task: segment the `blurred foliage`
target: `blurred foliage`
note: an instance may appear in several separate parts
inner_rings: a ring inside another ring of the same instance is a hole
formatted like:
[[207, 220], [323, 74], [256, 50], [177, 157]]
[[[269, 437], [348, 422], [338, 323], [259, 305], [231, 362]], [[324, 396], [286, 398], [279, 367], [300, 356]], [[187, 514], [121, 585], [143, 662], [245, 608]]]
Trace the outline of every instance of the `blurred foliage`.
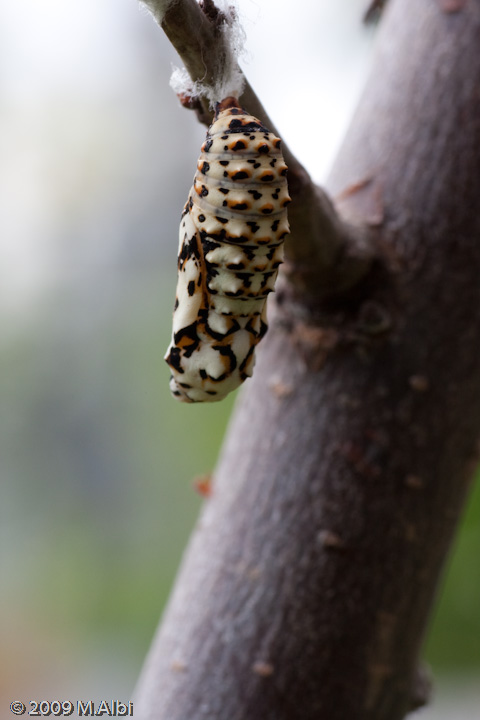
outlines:
[[101, 318], [81, 334], [77, 325], [59, 327], [59, 315], [63, 314], [67, 298], [54, 298], [22, 339], [11, 341], [1, 354], [2, 408], [0, 449], [4, 484], [2, 502], [3, 527], [2, 570], [9, 574], [2, 598], [2, 615], [8, 624], [17, 617], [27, 635], [29, 626], [36, 628], [28, 642], [33, 645], [38, 631], [49, 636], [50, 646], [73, 644], [94, 658], [98, 654], [91, 649], [104, 637], [104, 644], [123, 644], [122, 654], [134, 680], [146, 652], [201, 501], [194, 488], [194, 477], [212, 471], [232, 402], [202, 406], [184, 406], [172, 400], [168, 388], [168, 369], [162, 360], [170, 335], [170, 313], [152, 313], [151, 298], [156, 296], [160, 306], [171, 306], [171, 292], [156, 293], [153, 283], [159, 279], [144, 272], [137, 288], [135, 305], [119, 301], [110, 314], [98, 309]]
[[429, 633], [425, 652], [434, 669], [445, 672], [450, 671], [480, 670], [480, 614], [478, 610], [480, 597], [480, 573], [478, 569], [478, 558], [480, 550], [480, 484], [477, 477], [473, 487], [462, 525], [456, 540], [448, 563], [446, 575], [438, 591], [437, 606], [434, 612], [434, 619]]

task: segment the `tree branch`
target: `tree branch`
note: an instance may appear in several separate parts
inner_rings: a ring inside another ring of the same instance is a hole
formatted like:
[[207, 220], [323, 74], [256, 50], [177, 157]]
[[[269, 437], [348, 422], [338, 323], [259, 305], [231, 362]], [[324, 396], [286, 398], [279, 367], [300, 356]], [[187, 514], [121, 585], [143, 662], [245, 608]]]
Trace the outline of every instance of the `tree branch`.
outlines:
[[299, 324], [288, 301], [278, 303], [269, 331], [259, 348], [255, 372], [242, 391], [217, 470], [212, 490], [187, 553], [168, 608], [138, 686], [136, 711], [143, 720], [293, 720], [401, 720], [409, 708], [425, 701], [427, 683], [414, 674], [441, 571], [456, 528], [478, 458], [480, 426], [480, 282], [480, 94], [480, 1], [468, 1], [460, 12], [446, 12], [439, 0], [391, 0], [381, 28], [374, 69], [327, 185], [341, 198], [343, 212], [351, 218], [382, 217], [377, 236], [397, 268], [395, 282], [369, 284], [368, 295], [328, 309], [313, 324], [311, 317]]
[[[289, 190], [293, 201], [289, 208], [291, 235], [286, 244], [286, 270], [290, 283], [297, 295], [312, 305], [329, 296], [341, 294], [358, 283], [370, 269], [375, 253], [368, 227], [345, 222], [339, 216], [327, 194], [313, 183], [308, 173], [289, 149], [287, 143], [282, 140], [283, 153], [288, 167]], [[194, 0], [141, 0], [150, 10], [180, 56], [192, 80], [208, 86], [213, 86], [229, 52], [221, 29], [223, 16], [212, 17], [211, 0], [203, 8]], [[246, 79], [240, 103], [278, 135], [278, 131]], [[200, 98], [200, 106], [195, 105], [203, 122], [208, 124], [212, 115], [205, 98]]]

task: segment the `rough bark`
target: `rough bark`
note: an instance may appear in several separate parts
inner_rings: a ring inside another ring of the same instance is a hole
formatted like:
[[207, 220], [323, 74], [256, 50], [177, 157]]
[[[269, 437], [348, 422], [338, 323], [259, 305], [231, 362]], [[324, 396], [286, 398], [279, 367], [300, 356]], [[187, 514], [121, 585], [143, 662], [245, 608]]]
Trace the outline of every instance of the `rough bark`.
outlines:
[[375, 227], [376, 244], [385, 259], [354, 292], [323, 305], [308, 303], [285, 281], [278, 291], [269, 333], [260, 346], [255, 374], [240, 396], [217, 471], [212, 496], [206, 503], [183, 564], [171, 601], [145, 666], [137, 691], [136, 716], [161, 720], [400, 720], [412, 705], [418, 656], [439, 578], [458, 521], [476, 460], [480, 421], [480, 86], [480, 0], [455, 4], [431, 0], [390, 0], [382, 24], [374, 69], [327, 186], [337, 196], [342, 217], [360, 227]]

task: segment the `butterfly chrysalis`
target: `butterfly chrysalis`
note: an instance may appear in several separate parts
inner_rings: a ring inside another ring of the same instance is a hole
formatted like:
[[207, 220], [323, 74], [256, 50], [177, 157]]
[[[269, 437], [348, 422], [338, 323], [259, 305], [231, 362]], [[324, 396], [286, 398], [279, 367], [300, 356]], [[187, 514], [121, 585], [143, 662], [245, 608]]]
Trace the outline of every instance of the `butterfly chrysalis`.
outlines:
[[177, 288], [173, 319], [173, 336], [165, 358], [171, 370], [170, 389], [175, 398], [185, 402], [219, 401], [253, 373], [255, 347], [267, 331], [266, 312], [266, 296], [273, 291], [278, 269], [283, 260], [283, 242], [289, 231], [286, 207], [290, 201], [286, 178], [287, 168], [280, 149], [281, 141], [258, 120], [241, 108], [235, 98], [229, 96], [219, 104], [203, 145], [192, 187], [180, 223]]

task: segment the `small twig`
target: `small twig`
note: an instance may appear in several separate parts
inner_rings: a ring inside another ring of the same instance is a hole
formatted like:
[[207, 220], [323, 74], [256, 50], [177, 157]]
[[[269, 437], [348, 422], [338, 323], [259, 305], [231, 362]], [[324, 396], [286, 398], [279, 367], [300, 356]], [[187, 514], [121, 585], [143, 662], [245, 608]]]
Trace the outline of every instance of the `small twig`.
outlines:
[[374, 22], [379, 18], [388, 0], [371, 0], [370, 4], [364, 14], [363, 21], [366, 25], [367, 24]]
[[[289, 209], [291, 235], [286, 245], [287, 272], [291, 283], [301, 293], [305, 293], [317, 299], [327, 295], [337, 294], [354, 285], [369, 269], [373, 256], [365, 241], [365, 232], [342, 222], [327, 194], [313, 183], [306, 170], [283, 142], [282, 149], [288, 167], [289, 189], [293, 201]], [[141, 0], [150, 10], [180, 56], [192, 80], [213, 87], [219, 67], [223, 67], [222, 60], [228, 54], [221, 28], [224, 17], [214, 12], [213, 0], [204, 0], [203, 8], [194, 0]], [[245, 81], [244, 90], [239, 100], [245, 108], [279, 136], [278, 132], [249, 83]], [[194, 102], [188, 97], [181, 100], [185, 106], [194, 108], [202, 122], [208, 124], [212, 116], [207, 100], [202, 98]]]

